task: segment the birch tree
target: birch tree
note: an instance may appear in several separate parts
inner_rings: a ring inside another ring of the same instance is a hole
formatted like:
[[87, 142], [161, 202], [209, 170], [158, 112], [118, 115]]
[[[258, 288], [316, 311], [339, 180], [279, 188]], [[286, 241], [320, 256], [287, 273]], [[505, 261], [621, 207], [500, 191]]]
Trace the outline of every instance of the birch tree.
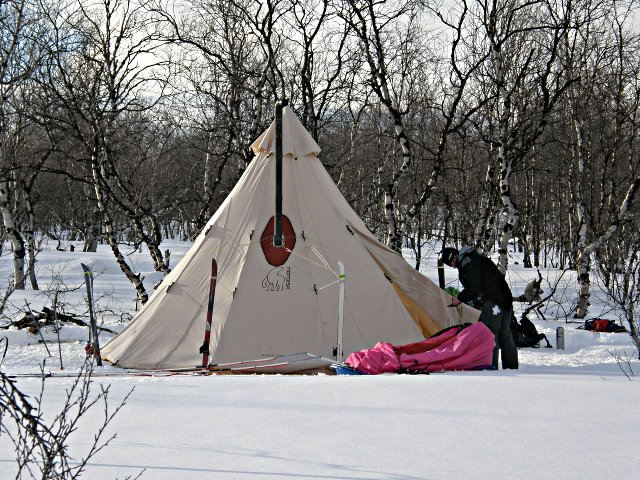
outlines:
[[605, 291], [613, 307], [621, 313], [621, 317], [626, 321], [631, 338], [635, 345], [636, 351], [640, 353], [640, 226], [637, 222], [628, 222], [620, 227], [613, 237], [603, 246], [604, 254], [608, 261], [597, 269], [597, 274], [603, 282]]
[[342, 110], [346, 102], [345, 91], [354, 72], [348, 70], [349, 57], [355, 53], [349, 41], [349, 31], [346, 25], [339, 21], [337, 13], [329, 0], [292, 0], [290, 12], [283, 18], [284, 23], [290, 27], [289, 31], [296, 32], [287, 38], [290, 45], [287, 53], [289, 57], [283, 66], [285, 74], [291, 78], [291, 83], [299, 88], [299, 92], [292, 92], [292, 100], [296, 103], [300, 103], [300, 118], [302, 123], [314, 139], [319, 140], [322, 129], [322, 122], [336, 111]]
[[[51, 143], [45, 131], [27, 117], [34, 114], [26, 108], [22, 112], [15, 111], [14, 134], [9, 145], [13, 168], [10, 174], [11, 182], [16, 186], [13, 190], [15, 216], [21, 224], [21, 229], [24, 239], [24, 247], [26, 251], [27, 267], [25, 276], [29, 279], [30, 286], [33, 291], [39, 289], [36, 273], [36, 257], [37, 253], [36, 238], [38, 227], [38, 221], [35, 210], [37, 202], [36, 193], [38, 189], [36, 184], [39, 179], [42, 167], [53, 152], [55, 145]], [[30, 89], [23, 91], [19, 88], [20, 92], [16, 97], [21, 97], [20, 102], [24, 107], [29, 103], [27, 99]]]
[[236, 161], [238, 178], [254, 154], [248, 149], [262, 127], [265, 98], [274, 98], [277, 83], [283, 93], [283, 78], [276, 61], [283, 40], [277, 26], [290, 5], [282, 0], [269, 0], [265, 2], [254, 2], [250, 0], [198, 0], [178, 3], [179, 8], [172, 8], [172, 2], [155, 4], [153, 12], [162, 23], [164, 41], [184, 49], [179, 67], [184, 83], [177, 88], [185, 90], [185, 98], [198, 110], [203, 131], [210, 132], [213, 128], [225, 126], [226, 130], [225, 144], [229, 145], [227, 155], [232, 155]]
[[[584, 318], [588, 313], [593, 255], [634, 215], [634, 206], [640, 182], [640, 166], [637, 156], [637, 142], [639, 97], [638, 84], [640, 38], [632, 26], [633, 3], [626, 5], [610, 3], [611, 10], [606, 10], [599, 4], [593, 7], [591, 18], [600, 15], [598, 24], [603, 26], [605, 32], [611, 32], [605, 39], [600, 35], [588, 36], [583, 44], [567, 39], [567, 62], [574, 75], [581, 73], [580, 89], [575, 90], [570, 102], [571, 116], [574, 126], [574, 154], [577, 176], [575, 187], [576, 209], [578, 228], [576, 247], [576, 268], [578, 275], [578, 299], [575, 318]], [[595, 124], [608, 126], [602, 131], [604, 151], [593, 152], [585, 138], [588, 125], [584, 118], [585, 114], [580, 107], [584, 101], [584, 95], [577, 97], [577, 92], [588, 91], [593, 87], [607, 98]], [[590, 183], [587, 174], [590, 169], [600, 184], [600, 214], [593, 218], [598, 209], [588, 209], [587, 195]], [[576, 43], [584, 50], [580, 51], [575, 47]], [[581, 12], [571, 12], [577, 17]], [[602, 158], [602, 163], [598, 162], [596, 157]]]
[[49, 64], [50, 76], [44, 87], [51, 98], [49, 121], [55, 123], [60, 134], [72, 135], [84, 148], [84, 155], [78, 158], [79, 165], [83, 168], [91, 185], [107, 241], [120, 268], [135, 288], [138, 300], [144, 304], [148, 298], [142, 279], [130, 266], [119, 244], [119, 235], [113, 222], [119, 206], [131, 219], [139, 234], [149, 247], [157, 270], [167, 270], [158, 249], [159, 238], [145, 234], [142, 217], [145, 213], [153, 225], [152, 212], [141, 210], [135, 202], [135, 195], [119, 173], [119, 162], [126, 161], [116, 147], [119, 132], [129, 115], [149, 110], [162, 94], [162, 78], [159, 74], [159, 60], [156, 56], [157, 38], [150, 20], [146, 13], [144, 0], [98, 0], [89, 2], [72, 0], [50, 11], [49, 24], [58, 37], [54, 60]]
[[563, 33], [568, 27], [564, 17], [555, 13], [550, 5], [541, 1], [495, 0], [487, 1], [479, 0], [477, 10], [490, 51], [487, 73], [492, 96], [495, 100], [494, 109], [489, 113], [495, 126], [495, 136], [489, 140], [499, 168], [499, 192], [502, 205], [498, 251], [499, 255], [498, 266], [501, 272], [506, 272], [508, 259], [507, 247], [518, 224], [520, 213], [512, 194], [511, 185], [514, 168], [523, 162], [531, 155], [532, 149], [544, 131], [551, 115], [570, 83], [562, 75], [562, 70], [557, 62], [558, 50]]
[[[439, 73], [439, 87], [434, 95], [434, 104], [435, 116], [443, 120], [434, 122], [432, 135], [435, 140], [435, 146], [427, 148], [431, 170], [414, 202], [408, 207], [404, 220], [405, 234], [409, 233], [407, 228], [419, 214], [431, 196], [441, 176], [445, 173], [449, 139], [452, 135], [460, 133], [473, 116], [488, 102], [489, 98], [472, 98], [468, 90], [479, 70], [487, 60], [488, 53], [476, 51], [467, 44], [463, 38], [467, 36], [470, 13], [467, 2], [463, 0], [446, 13], [436, 9], [432, 11], [451, 38], [448, 61], [443, 64], [448, 73]], [[491, 167], [486, 175], [491, 175], [492, 171]]]
[[16, 223], [15, 214], [10, 204], [17, 184], [11, 177], [11, 169], [7, 159], [7, 143], [12, 135], [15, 134], [14, 125], [16, 104], [11, 102], [17, 90], [27, 82], [40, 63], [41, 57], [41, 42], [46, 38], [41, 27], [37, 2], [26, 0], [6, 0], [0, 2], [0, 212], [2, 216], [5, 233], [13, 249], [13, 281], [16, 289], [25, 289], [24, 265], [26, 252], [24, 239]]
[[[393, 95], [392, 78], [389, 72], [390, 63], [396, 55], [401, 55], [400, 49], [390, 43], [390, 34], [395, 25], [402, 20], [410, 23], [416, 20], [416, 4], [411, 1], [405, 1], [392, 5], [369, 0], [345, 0], [345, 9], [341, 14], [359, 41], [368, 65], [368, 83], [379, 101], [384, 107], [393, 125], [394, 138], [401, 153], [401, 161], [398, 167], [393, 169], [384, 186], [384, 208], [387, 225], [387, 244], [398, 252], [402, 247], [403, 236], [397, 206], [397, 191], [410, 172], [414, 157], [405, 126], [407, 111]], [[397, 78], [397, 82], [402, 82], [403, 78]]]

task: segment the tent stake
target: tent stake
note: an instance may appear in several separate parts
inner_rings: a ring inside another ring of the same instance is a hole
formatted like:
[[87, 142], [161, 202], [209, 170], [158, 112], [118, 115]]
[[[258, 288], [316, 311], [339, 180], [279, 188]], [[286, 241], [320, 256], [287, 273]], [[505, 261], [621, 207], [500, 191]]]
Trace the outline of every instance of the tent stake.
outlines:
[[338, 316], [338, 325], [337, 346], [336, 359], [339, 363], [343, 361], [343, 335], [344, 313], [344, 300], [345, 278], [345, 272], [344, 265], [342, 261], [338, 261], [339, 269], [339, 293]]

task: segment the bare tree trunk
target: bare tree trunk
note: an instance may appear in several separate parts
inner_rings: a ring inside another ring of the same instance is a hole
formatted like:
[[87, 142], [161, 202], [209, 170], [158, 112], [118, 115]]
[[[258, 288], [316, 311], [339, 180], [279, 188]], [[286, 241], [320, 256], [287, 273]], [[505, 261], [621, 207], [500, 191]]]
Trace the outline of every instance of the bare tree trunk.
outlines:
[[497, 165], [491, 160], [487, 166], [487, 170], [485, 178], [485, 192], [481, 200], [480, 209], [481, 215], [476, 226], [475, 237], [476, 241], [475, 245], [478, 251], [482, 253], [486, 253], [493, 250], [495, 221], [496, 216], [495, 207], [497, 197], [496, 192], [495, 173]]
[[213, 132], [209, 131], [208, 133], [206, 146], [205, 161], [203, 176], [203, 216], [208, 220], [210, 213], [210, 206], [213, 196], [213, 191], [211, 187], [210, 175], [211, 163], [211, 153], [213, 136]]
[[132, 219], [136, 231], [140, 238], [140, 240], [146, 244], [150, 255], [154, 263], [154, 270], [166, 274], [170, 273], [170, 270], [164, 260], [164, 258], [159, 246], [161, 242], [161, 236], [155, 216], [151, 215], [150, 218], [152, 232], [150, 236], [145, 230], [141, 216], [137, 216]]
[[[95, 253], [99, 242], [100, 234], [100, 225], [93, 222], [91, 222], [86, 225], [86, 234], [84, 240], [83, 252]], [[99, 215], [94, 215], [94, 218], [99, 218]]]
[[25, 189], [25, 204], [28, 216], [29, 226], [28, 230], [24, 233], [26, 234], [28, 259], [28, 274], [32, 290], [39, 290], [35, 269], [36, 260], [35, 231], [35, 215], [31, 199], [31, 192]]
[[[615, 234], [618, 230], [621, 224], [628, 221], [630, 217], [629, 213], [633, 207], [636, 195], [640, 187], [640, 176], [637, 176], [631, 183], [619, 207], [618, 211], [614, 214], [614, 218], [605, 232], [595, 240], [587, 245], [580, 251], [580, 255], [577, 260], [577, 264], [580, 286], [580, 294], [579, 303], [574, 316], [576, 318], [584, 318], [588, 310], [588, 305], [590, 278], [589, 272], [591, 255]], [[583, 294], [582, 283], [586, 283], [585, 289], [586, 295], [584, 310], [578, 310], [581, 306], [580, 302]], [[580, 278], [584, 276], [586, 281]]]
[[586, 208], [583, 190], [587, 187], [584, 185], [585, 175], [585, 156], [583, 123], [578, 117], [575, 107], [572, 107], [574, 128], [576, 136], [577, 182], [576, 195], [576, 211], [578, 222], [578, 236], [576, 248], [577, 255], [576, 268], [578, 276], [578, 281], [579, 291], [578, 302], [575, 313], [575, 318], [584, 318], [588, 311], [590, 292], [590, 283], [591, 253], [596, 249], [591, 249], [587, 250], [588, 240], [588, 233], [590, 230], [590, 223]]
[[102, 180], [100, 176], [98, 160], [94, 154], [92, 161], [92, 178], [97, 204], [102, 216], [102, 220], [108, 242], [120, 268], [127, 278], [133, 285], [136, 291], [137, 298], [143, 305], [147, 302], [148, 296], [144, 287], [143, 282], [139, 275], [133, 272], [127, 263], [119, 248], [118, 240], [114, 231], [111, 216], [104, 202], [101, 184]]
[[[141, 242], [145, 243], [154, 262], [154, 270], [167, 274], [171, 271], [165, 263], [159, 247], [162, 239], [156, 216], [152, 211], [145, 210], [140, 207], [135, 205], [135, 198], [122, 181], [117, 171], [115, 163], [109, 151], [105, 148], [104, 162], [109, 166], [103, 170], [110, 172], [103, 174], [118, 187], [125, 198], [121, 199], [108, 182], [101, 183], [105, 191], [101, 193], [109, 196], [125, 213], [130, 218], [133, 223], [135, 231]], [[144, 221], [146, 217], [151, 225], [151, 231], [149, 234], [145, 229]], [[105, 179], [101, 175], [100, 180]]]
[[[82, 229], [84, 233], [84, 243], [82, 251], [85, 252], [93, 253], [97, 252], [97, 248], [101, 237], [101, 215], [99, 210], [94, 210], [91, 215], [91, 218], [81, 220], [84, 224]], [[91, 190], [90, 184], [88, 183], [83, 186], [84, 192], [87, 198], [91, 198], [95, 194]], [[91, 174], [90, 172], [84, 172], [88, 178]], [[75, 187], [69, 185], [69, 190]], [[81, 168], [86, 169], [85, 164]]]
[[502, 229], [498, 244], [498, 250], [499, 254], [498, 265], [499, 270], [504, 274], [506, 273], [508, 261], [508, 243], [513, 237], [513, 232], [518, 224], [519, 216], [518, 209], [511, 197], [510, 188], [509, 184], [511, 171], [511, 162], [505, 159], [501, 159], [501, 197], [503, 206], [506, 216]]
[[227, 141], [227, 147], [218, 165], [215, 178], [212, 181], [211, 168], [212, 170], [211, 151], [212, 146], [209, 141], [205, 158], [205, 169], [203, 183], [204, 195], [201, 207], [196, 216], [194, 223], [196, 232], [198, 232], [204, 227], [211, 217], [211, 205], [216, 190], [222, 181], [224, 170], [231, 155], [229, 154], [231, 145], [234, 139], [230, 138]]
[[[578, 90], [572, 87], [569, 93], [569, 105], [575, 138], [574, 156], [576, 173], [574, 200], [577, 223], [577, 237], [576, 242], [575, 265], [578, 276], [578, 287], [579, 291], [578, 302], [575, 313], [575, 318], [584, 318], [588, 311], [590, 292], [591, 253], [596, 249], [588, 249], [589, 241], [588, 236], [591, 230], [591, 225], [585, 199], [584, 191], [587, 187], [585, 183], [586, 177], [586, 164], [588, 160], [585, 142], [584, 121], [580, 114], [578, 104], [580, 102]], [[569, 79], [576, 77], [574, 70], [574, 57], [569, 55], [569, 39], [565, 35], [565, 41], [567, 52], [566, 62]]]
[[[260, 120], [262, 117], [264, 98], [263, 97], [263, 92], [264, 86], [267, 80], [267, 75], [271, 67], [271, 57], [268, 57], [266, 64], [263, 69], [253, 92], [254, 100], [254, 106], [252, 110], [251, 120], [248, 132], [248, 138], [252, 141], [258, 137], [260, 126]], [[244, 158], [244, 167], [242, 171], [238, 173], [239, 177], [243, 174], [252, 158], [254, 154], [249, 145], [243, 150]]]
[[500, 167], [500, 195], [505, 216], [498, 243], [498, 268], [504, 275], [507, 269], [508, 259], [507, 250], [508, 244], [518, 223], [519, 213], [517, 208], [511, 197], [510, 184], [510, 179], [512, 171], [512, 160], [508, 158], [506, 150], [510, 135], [509, 122], [511, 115], [511, 98], [505, 83], [505, 67], [503, 61], [504, 53], [496, 39], [496, 12], [493, 10], [488, 30], [489, 36], [492, 43], [491, 56], [497, 86], [499, 116], [498, 139], [498, 160]]
[[401, 181], [408, 173], [413, 161], [413, 156], [404, 125], [402, 112], [395, 106], [390, 94], [389, 81], [386, 64], [383, 28], [379, 24], [379, 20], [375, 12], [375, 3], [371, 0], [361, 6], [353, 0], [349, 0], [352, 12], [357, 19], [349, 21], [363, 47], [370, 71], [371, 85], [381, 103], [386, 109], [394, 125], [395, 140], [402, 150], [402, 163], [385, 186], [385, 216], [387, 224], [387, 244], [396, 251], [400, 251], [402, 247], [403, 236], [396, 210], [396, 194]]
[[170, 252], [167, 249], [168, 255], [164, 256], [159, 247], [162, 240], [161, 228], [155, 215], [152, 215], [150, 219], [151, 232], [150, 234], [153, 241], [147, 243], [150, 250], [153, 249], [153, 257], [156, 264], [154, 266], [157, 271], [162, 271], [165, 275], [171, 272], [169, 265]]
[[0, 213], [2, 214], [4, 226], [7, 238], [11, 244], [14, 252], [13, 258], [14, 284], [15, 289], [21, 290], [25, 288], [25, 274], [24, 270], [25, 256], [25, 245], [22, 237], [16, 228], [13, 215], [10, 208], [9, 201], [9, 189], [8, 180], [4, 177], [0, 177]]

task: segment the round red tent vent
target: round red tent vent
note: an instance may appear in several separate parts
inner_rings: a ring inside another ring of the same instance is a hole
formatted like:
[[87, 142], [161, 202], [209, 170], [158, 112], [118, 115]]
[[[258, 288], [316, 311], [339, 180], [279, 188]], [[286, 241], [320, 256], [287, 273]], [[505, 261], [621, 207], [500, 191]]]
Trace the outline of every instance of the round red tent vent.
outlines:
[[296, 240], [295, 232], [291, 223], [287, 216], [282, 215], [281, 219], [282, 227], [283, 245], [279, 247], [274, 246], [273, 241], [275, 230], [275, 217], [271, 217], [262, 233], [260, 241], [263, 252], [268, 263], [273, 266], [281, 266], [286, 262], [295, 246]]

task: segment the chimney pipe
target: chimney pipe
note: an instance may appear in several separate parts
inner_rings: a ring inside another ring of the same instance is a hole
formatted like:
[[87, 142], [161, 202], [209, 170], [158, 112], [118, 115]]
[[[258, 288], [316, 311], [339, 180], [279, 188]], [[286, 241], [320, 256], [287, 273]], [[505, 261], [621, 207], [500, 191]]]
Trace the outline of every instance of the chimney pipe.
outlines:
[[275, 197], [275, 225], [273, 243], [274, 247], [283, 247], [282, 228], [282, 159], [283, 155], [282, 148], [282, 118], [283, 108], [288, 105], [288, 99], [283, 99], [276, 103], [275, 113], [276, 129], [276, 154]]

